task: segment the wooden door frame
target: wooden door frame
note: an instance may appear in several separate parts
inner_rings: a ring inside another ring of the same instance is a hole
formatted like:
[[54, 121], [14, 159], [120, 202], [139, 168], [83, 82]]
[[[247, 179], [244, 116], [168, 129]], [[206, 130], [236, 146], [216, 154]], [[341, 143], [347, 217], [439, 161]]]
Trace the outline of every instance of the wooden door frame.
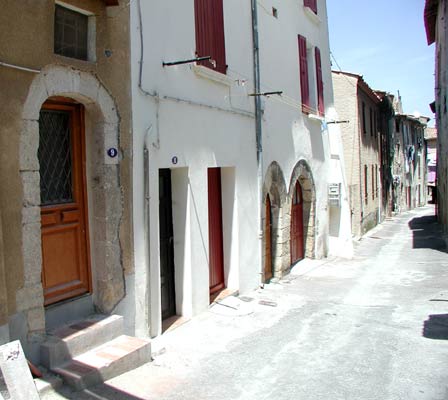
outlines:
[[[73, 296], [60, 299], [61, 295], [56, 295], [49, 299], [44, 299], [44, 305], [47, 306], [65, 300], [71, 299], [86, 293], [92, 293], [92, 274], [91, 267], [90, 238], [87, 188], [86, 167], [85, 119], [85, 111], [82, 104], [72, 99], [59, 96], [54, 96], [46, 100], [41, 106], [41, 110], [60, 111], [68, 111], [72, 113], [73, 117], [71, 123], [72, 130], [70, 140], [74, 149], [79, 146], [79, 149], [73, 151], [72, 158], [72, 165], [77, 167], [72, 168], [73, 174], [73, 180], [72, 185], [74, 189], [74, 195], [79, 197], [83, 204], [82, 222], [84, 226], [85, 252], [85, 257], [87, 277], [86, 281], [87, 287], [87, 292], [77, 293], [75, 289]], [[42, 286], [44, 286], [44, 276], [43, 259], [42, 262]], [[40, 206], [41, 214], [49, 206]], [[80, 160], [76, 159], [75, 154], [81, 156]], [[43, 228], [41, 226], [41, 238]]]

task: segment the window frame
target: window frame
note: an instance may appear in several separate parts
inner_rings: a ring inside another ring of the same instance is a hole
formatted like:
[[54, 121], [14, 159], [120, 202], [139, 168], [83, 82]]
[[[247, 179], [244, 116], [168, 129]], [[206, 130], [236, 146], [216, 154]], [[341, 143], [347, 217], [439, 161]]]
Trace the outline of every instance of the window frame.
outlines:
[[[57, 0], [54, 4], [53, 22], [54, 26], [53, 37], [53, 53], [59, 56], [86, 62], [96, 62], [96, 18], [94, 13], [61, 1]], [[85, 35], [86, 35], [86, 56], [84, 57], [73, 56], [56, 51], [56, 35], [57, 31], [56, 27], [57, 23], [57, 12], [58, 8], [62, 9], [69, 12], [79, 14], [79, 15], [87, 18], [87, 23]]]

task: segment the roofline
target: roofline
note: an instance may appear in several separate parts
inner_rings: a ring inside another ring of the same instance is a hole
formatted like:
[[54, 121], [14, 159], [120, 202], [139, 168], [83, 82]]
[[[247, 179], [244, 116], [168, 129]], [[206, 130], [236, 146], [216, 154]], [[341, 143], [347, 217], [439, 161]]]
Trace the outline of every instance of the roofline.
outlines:
[[355, 73], [347, 72], [339, 70], [332, 70], [332, 73], [346, 75], [357, 79], [357, 83], [360, 89], [361, 88], [374, 102], [378, 103], [381, 102], [381, 99], [375, 90], [374, 90], [367, 84], [363, 78], [363, 76]]

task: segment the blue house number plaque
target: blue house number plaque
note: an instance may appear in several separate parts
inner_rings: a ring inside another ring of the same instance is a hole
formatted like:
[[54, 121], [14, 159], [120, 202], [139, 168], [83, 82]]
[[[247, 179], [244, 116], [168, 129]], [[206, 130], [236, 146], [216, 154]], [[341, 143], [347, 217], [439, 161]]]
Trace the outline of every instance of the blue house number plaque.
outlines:
[[109, 157], [114, 158], [118, 155], [118, 153], [117, 149], [112, 147], [107, 150], [107, 153]]

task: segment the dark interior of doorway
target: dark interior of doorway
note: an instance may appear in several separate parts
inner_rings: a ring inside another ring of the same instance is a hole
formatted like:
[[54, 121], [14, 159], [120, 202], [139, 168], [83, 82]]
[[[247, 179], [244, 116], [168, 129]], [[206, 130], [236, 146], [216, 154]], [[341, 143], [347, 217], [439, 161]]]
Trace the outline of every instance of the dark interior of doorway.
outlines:
[[176, 315], [175, 288], [174, 265], [173, 223], [172, 212], [171, 169], [159, 169], [159, 223], [160, 245], [160, 259], [161, 303], [162, 320], [165, 320]]

